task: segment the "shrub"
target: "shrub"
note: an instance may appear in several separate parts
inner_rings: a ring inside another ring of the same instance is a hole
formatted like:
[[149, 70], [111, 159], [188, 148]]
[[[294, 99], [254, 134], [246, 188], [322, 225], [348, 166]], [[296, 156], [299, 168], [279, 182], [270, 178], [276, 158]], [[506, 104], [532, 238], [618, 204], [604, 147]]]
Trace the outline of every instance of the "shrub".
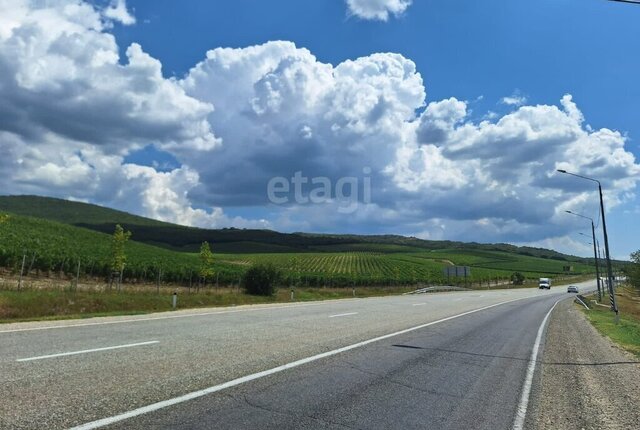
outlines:
[[513, 285], [523, 285], [525, 278], [520, 272], [516, 272], [511, 275], [511, 281]]
[[631, 259], [633, 263], [629, 266], [627, 266], [626, 270], [626, 274], [629, 282], [632, 286], [640, 290], [640, 250], [639, 250], [631, 254]]
[[280, 272], [271, 264], [256, 264], [247, 270], [243, 278], [243, 286], [247, 294], [262, 296], [271, 296], [275, 294], [277, 288], [276, 284], [280, 279]]

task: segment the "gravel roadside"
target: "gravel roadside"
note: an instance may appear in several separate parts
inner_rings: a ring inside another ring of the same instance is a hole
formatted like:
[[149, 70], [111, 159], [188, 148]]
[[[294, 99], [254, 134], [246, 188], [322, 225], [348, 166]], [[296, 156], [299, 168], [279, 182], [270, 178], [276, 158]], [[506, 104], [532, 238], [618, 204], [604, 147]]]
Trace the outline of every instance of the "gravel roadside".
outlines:
[[543, 359], [540, 363], [537, 388], [534, 393], [533, 404], [527, 422], [527, 428], [538, 429], [637, 429], [640, 422], [640, 360], [619, 348], [608, 339], [600, 335], [571, 300], [566, 300], [558, 304], [551, 317], [547, 331]]

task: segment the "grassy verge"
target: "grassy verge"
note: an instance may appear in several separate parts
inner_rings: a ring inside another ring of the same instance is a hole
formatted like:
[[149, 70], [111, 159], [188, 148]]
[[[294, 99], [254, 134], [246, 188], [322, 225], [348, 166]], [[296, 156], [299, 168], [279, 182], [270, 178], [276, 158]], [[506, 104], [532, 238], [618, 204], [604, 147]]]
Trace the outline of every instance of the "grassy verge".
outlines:
[[[173, 288], [163, 287], [158, 294], [154, 287], [126, 288], [122, 292], [82, 289], [71, 293], [68, 288], [56, 288], [49, 286], [45, 288], [26, 288], [21, 291], [11, 290], [0, 290], [0, 323], [40, 320], [66, 319], [139, 314], [167, 311], [171, 310]], [[184, 309], [272, 303], [291, 303], [290, 290], [282, 287], [274, 297], [262, 297], [246, 295], [234, 288], [220, 288], [188, 294], [185, 289], [179, 289], [177, 309]], [[353, 298], [352, 288], [295, 288], [295, 302]], [[393, 287], [356, 287], [356, 297], [370, 297], [395, 295], [415, 290], [417, 286], [395, 286]], [[535, 285], [525, 285], [518, 288], [535, 287]], [[513, 286], [504, 285], [499, 288], [513, 288]], [[579, 282], [575, 278], [570, 282]]]
[[[171, 311], [172, 293], [164, 290], [160, 294], [149, 292], [105, 292], [83, 291], [72, 292], [61, 290], [24, 290], [22, 291], [0, 291], [0, 323], [40, 320], [83, 318], [102, 316], [127, 315], [166, 311]], [[273, 303], [291, 303], [290, 289], [280, 289], [274, 297], [251, 296], [235, 290], [226, 288], [193, 294], [182, 293], [178, 295], [178, 309]], [[300, 288], [295, 290], [295, 301], [310, 301], [349, 298], [353, 297], [353, 290], [345, 288]], [[401, 294], [412, 289], [399, 287], [361, 287], [356, 289], [356, 297], [369, 297]]]
[[583, 309], [589, 320], [599, 332], [608, 337], [614, 342], [629, 351], [640, 357], [640, 296], [635, 292], [628, 288], [619, 288], [616, 296], [620, 313], [620, 324], [615, 324], [613, 311], [612, 313], [608, 307], [595, 305], [589, 311]]

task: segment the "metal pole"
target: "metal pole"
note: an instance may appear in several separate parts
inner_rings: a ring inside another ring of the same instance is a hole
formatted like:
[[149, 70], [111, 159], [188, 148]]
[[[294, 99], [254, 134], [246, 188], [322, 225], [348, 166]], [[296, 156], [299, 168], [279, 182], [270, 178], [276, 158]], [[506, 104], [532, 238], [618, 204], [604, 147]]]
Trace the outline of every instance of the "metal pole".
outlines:
[[606, 224], [605, 213], [602, 189], [601, 183], [598, 180], [584, 176], [568, 172], [562, 169], [556, 170], [561, 173], [570, 175], [597, 183], [599, 192], [600, 204], [600, 210], [602, 218], [603, 232], [605, 243], [605, 254], [607, 266], [607, 272], [611, 309], [616, 314], [615, 319], [616, 323], [619, 323], [619, 310], [617, 306], [617, 302], [613, 285], [613, 276], [612, 269]]
[[596, 272], [597, 279], [598, 301], [601, 302], [602, 300], [602, 295], [600, 281], [599, 268], [597, 251], [596, 244], [595, 229], [594, 224], [592, 219], [591, 223], [592, 229], [593, 242], [594, 256]]
[[25, 255], [24, 253], [23, 258], [20, 272], [18, 286], [18, 290], [20, 290], [22, 286], [22, 282], [24, 269], [26, 257], [26, 253]]
[[619, 311], [617, 305], [613, 283], [613, 276], [612, 269], [606, 224], [605, 216], [605, 212], [603, 198], [602, 187], [599, 181], [597, 181], [598, 183], [600, 202], [600, 206], [602, 218], [602, 223], [604, 239], [605, 252], [607, 268], [607, 272], [609, 283], [609, 289], [610, 301], [612, 309], [616, 314], [616, 323], [620, 322], [619, 321]]
[[[603, 262], [603, 260], [604, 251], [602, 248], [599, 243], [599, 240], [597, 240], [598, 256], [599, 262], [601, 266]], [[603, 290], [604, 293], [604, 285], [602, 285]], [[602, 280], [601, 283], [602, 284]]]
[[75, 283], [75, 290], [77, 290], [79, 279], [79, 274], [80, 270], [81, 262], [82, 261], [78, 260], [78, 264], [77, 269]]

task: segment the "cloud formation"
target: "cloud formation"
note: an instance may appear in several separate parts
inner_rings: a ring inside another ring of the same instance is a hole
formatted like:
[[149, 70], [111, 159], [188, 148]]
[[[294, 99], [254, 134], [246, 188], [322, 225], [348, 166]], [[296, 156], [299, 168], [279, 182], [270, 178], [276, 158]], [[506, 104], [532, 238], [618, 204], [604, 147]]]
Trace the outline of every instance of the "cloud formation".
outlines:
[[[115, 38], [109, 32], [113, 20], [124, 21], [106, 12], [113, 8], [128, 11], [122, 1], [100, 9], [85, 3], [57, 0], [44, 7], [25, 1], [0, 2], [0, 171], [0, 178], [12, 193], [31, 193], [86, 200], [168, 221], [207, 227], [267, 227], [286, 230], [411, 234], [425, 238], [540, 243], [559, 240], [576, 226], [563, 212], [597, 213], [590, 185], [554, 174], [558, 167], [603, 179], [609, 209], [633, 198], [640, 175], [640, 166], [625, 147], [626, 137], [618, 131], [591, 128], [571, 95], [564, 95], [557, 105], [513, 105], [513, 112], [478, 122], [471, 120], [467, 101], [452, 98], [427, 103], [425, 84], [413, 61], [395, 53], [374, 54], [333, 65], [319, 61], [311, 52], [283, 40], [245, 48], [214, 48], [181, 79], [165, 79], [160, 61], [146, 54], [141, 46], [132, 43], [121, 59]], [[371, 203], [362, 202], [355, 213], [344, 215], [334, 195], [321, 205], [271, 205], [267, 199], [267, 185], [273, 177], [292, 178], [298, 171], [310, 178], [324, 178], [333, 185], [344, 177], [372, 180]], [[150, 147], [176, 161], [164, 169], [130, 161], [133, 153]], [[240, 207], [247, 213], [261, 213], [254, 220], [227, 216], [223, 209]]]
[[239, 49], [216, 49], [208, 52], [206, 59], [194, 67], [181, 83], [188, 94], [219, 107], [209, 115], [209, 122], [223, 140], [221, 147], [210, 157], [204, 158], [193, 152], [181, 152], [181, 160], [198, 170], [202, 177], [201, 198], [227, 205], [266, 205], [265, 183], [273, 176], [291, 177], [298, 170], [311, 177], [327, 177], [333, 180], [345, 176], [361, 176], [365, 166], [379, 173], [394, 155], [396, 144], [404, 139], [402, 124], [413, 119], [415, 108], [423, 105], [425, 94], [423, 83], [412, 62], [397, 54], [378, 54], [342, 63], [335, 67], [319, 62], [307, 49], [300, 49], [290, 42], [271, 42], [263, 45]]
[[[152, 172], [132, 176], [122, 158], [129, 153], [150, 144], [164, 150], [179, 148], [184, 151], [209, 151], [221, 143], [212, 131], [206, 116], [214, 109], [211, 105], [188, 96], [177, 82], [162, 76], [160, 62], [146, 54], [137, 43], [126, 48], [125, 59], [120, 58], [116, 40], [108, 31], [114, 20], [127, 24], [133, 23], [124, 1], [115, 2], [101, 10], [87, 3], [59, 0], [42, 4], [25, 0], [0, 1], [0, 100], [0, 132], [2, 176], [9, 192], [42, 194], [86, 199], [105, 204], [116, 204], [131, 211], [191, 224], [194, 219], [177, 212], [170, 216], [151, 204], [149, 192], [144, 193], [140, 183], [152, 185], [160, 180], [151, 181]], [[173, 176], [179, 179], [186, 175], [193, 181], [197, 174], [185, 166]], [[207, 220], [199, 215], [198, 224], [217, 225], [215, 219]], [[193, 182], [170, 181], [179, 189]]]
[[517, 106], [515, 107], [521, 106], [527, 103], [527, 97], [523, 95], [516, 91], [512, 95], [504, 97], [501, 99], [501, 103], [508, 106]]
[[103, 15], [107, 18], [120, 23], [124, 25], [132, 25], [136, 23], [136, 19], [128, 10], [126, 4], [126, 0], [112, 0], [111, 4], [103, 10]]
[[397, 16], [403, 13], [412, 4], [412, 0], [346, 0], [348, 8], [349, 14], [353, 15], [366, 20], [372, 20], [387, 21], [390, 16]]
[[[588, 210], [585, 186], [555, 177], [558, 166], [600, 177], [610, 186], [610, 205], [620, 204], [633, 191], [640, 171], [632, 154], [624, 149], [625, 137], [616, 131], [590, 129], [570, 94], [563, 97], [559, 105], [523, 106], [493, 121], [475, 123], [468, 119], [468, 103], [454, 98], [425, 104], [425, 86], [412, 61], [396, 54], [376, 54], [332, 66], [318, 61], [311, 53], [288, 42], [275, 42], [241, 49], [215, 49], [180, 82], [189, 94], [221, 108], [209, 114], [209, 122], [224, 142], [211, 159], [194, 160], [187, 153], [183, 160], [202, 174], [197, 198], [226, 205], [260, 206], [267, 204], [263, 185], [275, 176], [291, 177], [296, 172], [331, 178], [360, 175], [365, 167], [373, 169], [373, 204], [387, 211], [383, 221], [378, 216], [381, 211], [361, 211], [359, 220], [367, 225], [418, 231], [433, 237], [442, 235], [442, 226], [449, 226], [446, 236], [479, 240], [538, 240], [563, 231], [568, 224], [562, 213], [565, 209]], [[313, 229], [329, 231], [345, 227], [337, 218], [316, 207], [285, 211], [286, 225], [311, 224]], [[435, 231], [423, 219], [437, 219]]]

